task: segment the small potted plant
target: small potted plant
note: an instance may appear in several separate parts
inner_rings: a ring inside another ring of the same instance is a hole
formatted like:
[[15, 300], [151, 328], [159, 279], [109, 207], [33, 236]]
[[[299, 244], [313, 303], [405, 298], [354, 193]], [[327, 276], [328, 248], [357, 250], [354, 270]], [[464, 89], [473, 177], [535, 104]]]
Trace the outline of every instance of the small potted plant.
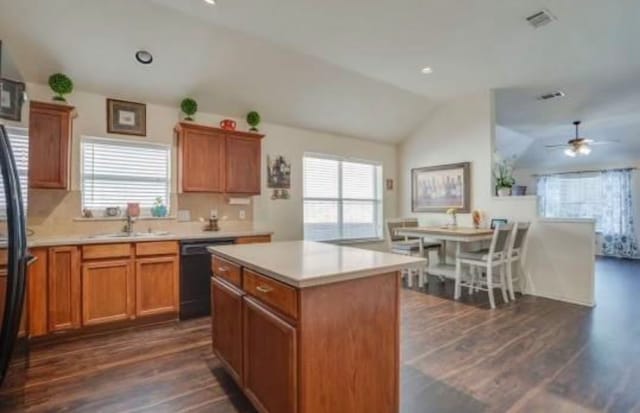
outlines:
[[447, 215], [451, 216], [452, 221], [450, 225], [451, 228], [456, 228], [457, 226], [457, 209], [455, 208], [450, 208], [446, 211]]
[[65, 94], [66, 95], [70, 94], [73, 90], [73, 83], [71, 79], [66, 75], [61, 73], [55, 73], [50, 76], [48, 80], [48, 84], [55, 94], [53, 98], [54, 101], [62, 102], [66, 102]]
[[186, 115], [185, 118], [186, 121], [193, 121], [195, 117], [193, 117], [196, 113], [198, 109], [198, 105], [196, 101], [192, 98], [186, 98], [184, 99], [183, 99], [180, 106], [183, 113]]
[[167, 207], [164, 205], [162, 197], [157, 197], [155, 200], [154, 204], [151, 209], [151, 215], [154, 217], [165, 217], [167, 214]]
[[500, 160], [495, 163], [494, 172], [494, 176], [496, 185], [496, 189], [498, 196], [503, 197], [511, 195], [511, 189], [515, 183], [515, 179], [513, 177], [513, 168], [512, 163], [508, 160]]
[[248, 124], [251, 126], [250, 131], [253, 132], [258, 132], [257, 126], [260, 124], [261, 120], [259, 113], [255, 111], [250, 111], [247, 115], [246, 119]]

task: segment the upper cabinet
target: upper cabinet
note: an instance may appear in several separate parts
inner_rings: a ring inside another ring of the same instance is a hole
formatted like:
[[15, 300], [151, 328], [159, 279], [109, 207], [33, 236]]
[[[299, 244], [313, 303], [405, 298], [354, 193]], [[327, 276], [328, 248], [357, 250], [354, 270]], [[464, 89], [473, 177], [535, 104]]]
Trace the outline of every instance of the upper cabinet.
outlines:
[[218, 128], [184, 122], [180, 122], [175, 129], [178, 141], [179, 155], [179, 179], [181, 192], [208, 192], [253, 195], [260, 194], [261, 187], [260, 182], [261, 139], [263, 135], [253, 133], [223, 130]]
[[73, 119], [76, 115], [74, 107], [60, 104], [31, 101], [30, 106], [29, 129], [29, 184], [30, 188], [68, 189], [70, 178], [70, 156]]

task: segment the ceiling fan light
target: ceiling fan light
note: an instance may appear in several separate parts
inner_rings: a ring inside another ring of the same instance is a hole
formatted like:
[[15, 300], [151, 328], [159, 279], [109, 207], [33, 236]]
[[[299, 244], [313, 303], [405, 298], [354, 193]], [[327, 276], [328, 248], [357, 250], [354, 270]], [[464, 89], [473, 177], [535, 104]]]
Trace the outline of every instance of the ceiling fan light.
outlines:
[[564, 154], [569, 157], [576, 157], [577, 154], [574, 148], [567, 148], [566, 150], [565, 148]]
[[581, 145], [578, 149], [578, 153], [581, 155], [585, 155], [585, 156], [590, 154], [592, 150], [591, 149], [588, 145]]

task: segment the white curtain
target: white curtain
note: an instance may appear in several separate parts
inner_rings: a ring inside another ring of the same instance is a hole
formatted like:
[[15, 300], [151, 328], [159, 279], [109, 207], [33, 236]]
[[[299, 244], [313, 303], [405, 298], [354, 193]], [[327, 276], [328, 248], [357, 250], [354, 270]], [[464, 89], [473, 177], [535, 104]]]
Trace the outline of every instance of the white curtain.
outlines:
[[555, 218], [591, 218], [596, 220], [596, 230], [602, 234], [602, 253], [605, 255], [628, 258], [640, 258], [634, 225], [634, 216], [632, 188], [632, 169], [619, 169], [596, 172], [582, 172], [548, 175], [538, 177], [537, 188], [539, 199], [539, 212], [541, 216]]

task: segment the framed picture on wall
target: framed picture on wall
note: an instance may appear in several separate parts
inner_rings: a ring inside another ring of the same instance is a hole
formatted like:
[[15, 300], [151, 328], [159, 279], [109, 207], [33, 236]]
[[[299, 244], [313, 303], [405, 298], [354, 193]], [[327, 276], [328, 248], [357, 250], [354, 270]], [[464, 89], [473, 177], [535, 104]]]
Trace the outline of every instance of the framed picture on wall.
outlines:
[[0, 118], [8, 120], [20, 122], [21, 121], [22, 107], [24, 99], [25, 83], [6, 79], [0, 79]]
[[451, 164], [418, 168], [412, 169], [412, 212], [444, 212], [453, 207], [462, 213], [470, 213], [470, 162]]
[[107, 99], [107, 132], [110, 133], [141, 136], [146, 136], [146, 105], [142, 103], [131, 102], [113, 99]]

